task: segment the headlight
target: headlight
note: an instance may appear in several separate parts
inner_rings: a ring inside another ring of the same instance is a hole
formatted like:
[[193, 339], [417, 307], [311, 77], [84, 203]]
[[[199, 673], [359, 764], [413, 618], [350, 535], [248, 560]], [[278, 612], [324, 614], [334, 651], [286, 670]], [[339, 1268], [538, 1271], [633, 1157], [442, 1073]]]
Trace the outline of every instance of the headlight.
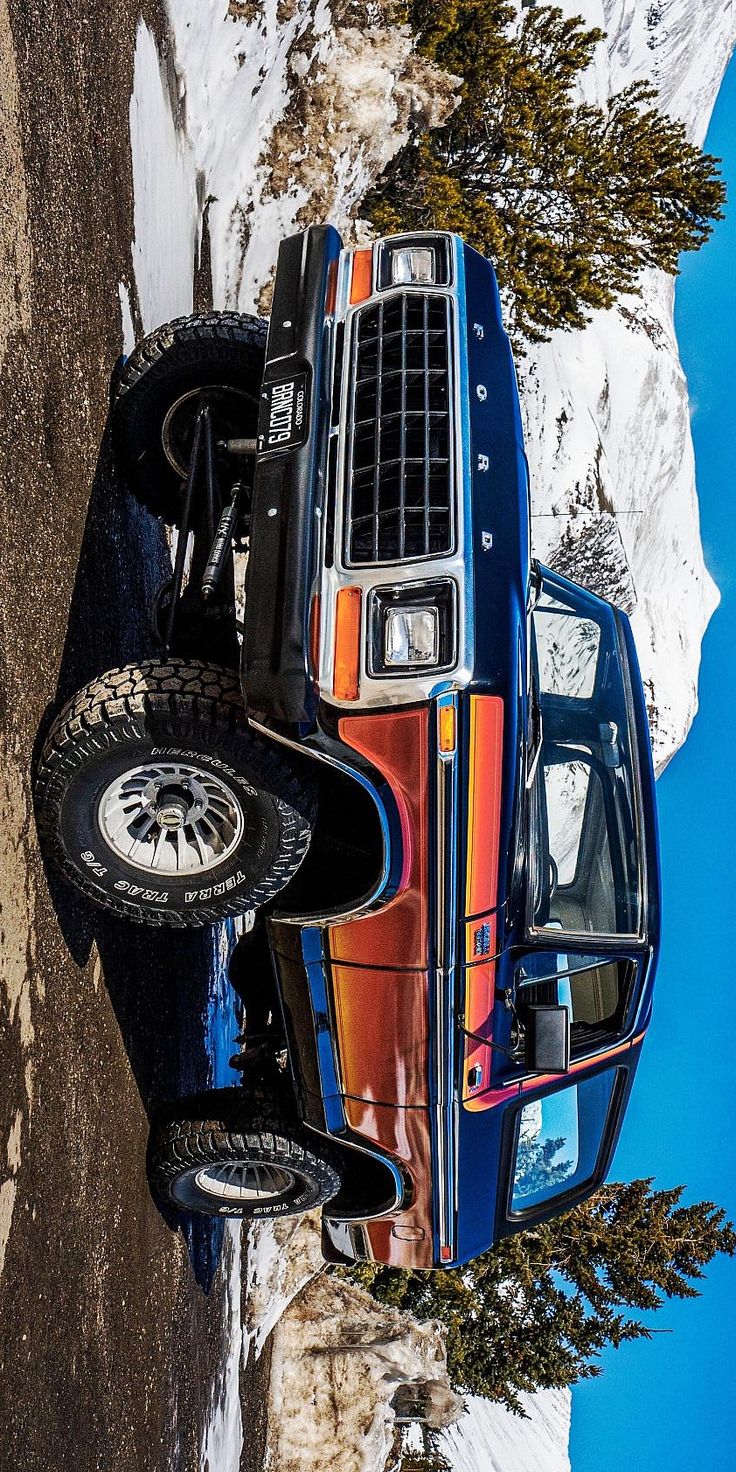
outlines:
[[420, 285], [445, 286], [450, 284], [449, 261], [449, 238], [442, 235], [413, 237], [399, 237], [381, 242], [378, 269], [378, 284], [380, 289], [404, 285]]
[[389, 608], [386, 612], [384, 624], [384, 662], [387, 668], [437, 664], [439, 640], [439, 620], [437, 607]]
[[395, 285], [410, 283], [425, 284], [434, 284], [436, 277], [435, 253], [431, 247], [423, 246], [397, 248], [390, 253], [391, 283]]
[[370, 595], [368, 664], [369, 672], [375, 675], [396, 675], [429, 670], [446, 670], [454, 664], [456, 656], [456, 584], [450, 579], [438, 579], [434, 581], [374, 589]]

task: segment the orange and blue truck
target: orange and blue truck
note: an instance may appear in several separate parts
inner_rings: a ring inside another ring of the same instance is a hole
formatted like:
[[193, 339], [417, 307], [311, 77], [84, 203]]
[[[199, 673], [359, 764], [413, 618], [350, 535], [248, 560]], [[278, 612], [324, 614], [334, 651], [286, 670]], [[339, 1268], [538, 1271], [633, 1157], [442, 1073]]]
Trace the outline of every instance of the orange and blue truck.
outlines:
[[37, 820], [46, 855], [88, 901], [147, 926], [210, 926], [256, 911], [247, 988], [237, 1086], [178, 1101], [153, 1126], [150, 1173], [155, 1192], [179, 1210], [257, 1219], [321, 1208], [325, 1257], [427, 1268], [463, 1264], [500, 1238], [583, 1201], [606, 1177], [650, 1017], [659, 938], [659, 871], [654, 780], [645, 699], [629, 619], [606, 601], [542, 566], [530, 554], [529, 484], [515, 371], [493, 266], [454, 235], [432, 232], [387, 238], [352, 250], [331, 227], [311, 227], [281, 244], [269, 324], [231, 311], [185, 317], [156, 329], [116, 368], [111, 413], [115, 455], [129, 487], [150, 512], [178, 529], [171, 575], [151, 608], [156, 643], [149, 660], [101, 674], [70, 700], [51, 725], [35, 778]]

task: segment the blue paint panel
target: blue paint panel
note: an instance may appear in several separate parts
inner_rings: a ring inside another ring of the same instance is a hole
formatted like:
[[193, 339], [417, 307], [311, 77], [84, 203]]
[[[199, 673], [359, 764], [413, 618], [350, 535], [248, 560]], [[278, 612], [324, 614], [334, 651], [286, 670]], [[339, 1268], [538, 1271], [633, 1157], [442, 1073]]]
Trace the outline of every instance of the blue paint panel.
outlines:
[[470, 423], [472, 492], [467, 498], [472, 511], [471, 543], [475, 609], [475, 683], [488, 684], [499, 691], [516, 675], [516, 643], [519, 621], [524, 622], [529, 574], [529, 490], [516, 376], [510, 344], [502, 325], [497, 284], [491, 264], [467, 246], [464, 251], [468, 365], [467, 390]]
[[345, 1129], [344, 1107], [340, 1093], [334, 1056], [322, 943], [322, 931], [317, 927], [305, 926], [301, 931], [301, 947], [306, 971], [314, 1022], [322, 1098], [327, 1128], [331, 1133], [338, 1133]]
[[502, 1123], [506, 1106], [502, 1105], [485, 1111], [473, 1112], [461, 1109], [458, 1136], [458, 1200], [456, 1250], [455, 1262], [466, 1263], [488, 1248], [493, 1239], [497, 1204], [497, 1181], [500, 1160]]
[[210, 1073], [210, 1088], [224, 1088], [241, 1085], [241, 1074], [230, 1065], [230, 1058], [238, 1052], [237, 1034], [242, 1030], [242, 1003], [229, 983], [228, 974], [229, 960], [237, 940], [234, 923], [228, 920], [224, 925], [215, 927], [211, 935], [212, 958], [205, 1018], [205, 1043]]

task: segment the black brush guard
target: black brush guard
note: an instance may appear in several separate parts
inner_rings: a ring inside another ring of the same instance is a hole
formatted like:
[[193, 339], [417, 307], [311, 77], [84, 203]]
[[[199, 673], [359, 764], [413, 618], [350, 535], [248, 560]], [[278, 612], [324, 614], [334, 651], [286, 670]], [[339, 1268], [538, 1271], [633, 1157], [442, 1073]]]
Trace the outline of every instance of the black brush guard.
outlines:
[[329, 397], [325, 308], [330, 268], [335, 269], [342, 245], [335, 228], [319, 226], [285, 240], [280, 247], [268, 339], [251, 518], [241, 670], [243, 690], [248, 709], [288, 727], [313, 723], [316, 703], [308, 665], [309, 609], [315, 570], [316, 520], [325, 511]]

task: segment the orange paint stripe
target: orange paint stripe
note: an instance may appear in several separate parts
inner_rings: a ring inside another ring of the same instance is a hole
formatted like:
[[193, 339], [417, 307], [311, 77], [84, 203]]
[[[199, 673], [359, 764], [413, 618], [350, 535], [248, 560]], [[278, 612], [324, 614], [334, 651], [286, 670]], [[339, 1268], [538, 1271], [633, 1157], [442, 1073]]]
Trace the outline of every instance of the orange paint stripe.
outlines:
[[402, 1107], [429, 1103], [429, 1010], [427, 973], [372, 969], [332, 964], [332, 981], [343, 1090], [346, 1094]]
[[370, 965], [424, 968], [428, 965], [429, 894], [429, 706], [417, 708], [373, 715], [345, 716], [339, 721], [340, 738], [367, 758], [388, 782], [396, 803], [401, 830], [403, 861], [398, 894], [372, 913], [330, 927], [329, 940], [331, 958]]
[[337, 260], [333, 260], [328, 267], [326, 296], [325, 303], [325, 311], [327, 315], [332, 315], [335, 309], [338, 266]]
[[[492, 1039], [495, 990], [496, 960], [492, 959], [465, 970], [465, 1026], [468, 1032], [474, 1033], [483, 1038]], [[493, 1048], [466, 1036], [465, 1043], [464, 1080], [463, 1097], [465, 1101], [473, 1100], [490, 1087], [493, 1056]], [[469, 1075], [478, 1068], [480, 1072], [473, 1087], [469, 1083]], [[492, 923], [492, 948], [495, 943], [495, 919]], [[477, 1107], [487, 1107], [479, 1103]]]
[[472, 696], [470, 702], [470, 770], [469, 775], [466, 904], [466, 914], [477, 915], [495, 908], [497, 900], [503, 746], [503, 701], [500, 697]]

